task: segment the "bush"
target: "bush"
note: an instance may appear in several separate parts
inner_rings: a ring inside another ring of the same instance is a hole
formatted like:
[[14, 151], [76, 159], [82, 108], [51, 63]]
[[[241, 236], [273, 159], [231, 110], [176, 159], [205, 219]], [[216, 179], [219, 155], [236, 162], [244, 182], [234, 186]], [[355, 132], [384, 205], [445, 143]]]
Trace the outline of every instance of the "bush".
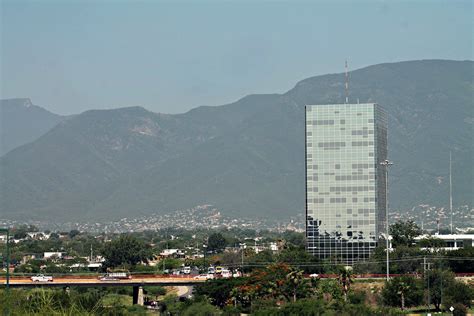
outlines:
[[423, 290], [422, 285], [420, 281], [412, 277], [406, 276], [398, 277], [392, 279], [388, 282], [386, 282], [381, 294], [382, 294], [383, 303], [388, 306], [401, 307], [401, 308], [405, 307], [416, 306], [421, 304], [423, 300]]
[[445, 293], [445, 297], [443, 303], [446, 309], [452, 306], [459, 304], [470, 307], [471, 306], [471, 302], [474, 297], [473, 289], [466, 284], [459, 281], [456, 281], [446, 288]]
[[367, 296], [365, 291], [354, 291], [349, 293], [348, 298], [349, 303], [354, 304], [364, 304]]
[[456, 303], [452, 305], [454, 308], [453, 312], [453, 316], [466, 316], [467, 314], [467, 309], [465, 305], [458, 303]]

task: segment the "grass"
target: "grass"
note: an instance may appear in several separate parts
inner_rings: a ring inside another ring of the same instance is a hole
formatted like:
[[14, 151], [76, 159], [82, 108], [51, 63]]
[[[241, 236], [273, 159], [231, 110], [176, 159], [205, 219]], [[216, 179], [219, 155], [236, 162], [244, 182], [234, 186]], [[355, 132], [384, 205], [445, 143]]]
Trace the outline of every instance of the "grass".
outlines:
[[127, 295], [111, 293], [106, 295], [102, 298], [103, 305], [106, 306], [132, 306], [133, 300], [131, 296]]

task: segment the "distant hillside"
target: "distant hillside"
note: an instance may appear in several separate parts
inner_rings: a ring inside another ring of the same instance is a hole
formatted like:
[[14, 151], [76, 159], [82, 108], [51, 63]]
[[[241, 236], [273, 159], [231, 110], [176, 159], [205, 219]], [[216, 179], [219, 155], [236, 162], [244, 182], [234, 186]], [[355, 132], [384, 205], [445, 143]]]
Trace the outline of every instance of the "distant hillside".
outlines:
[[[4, 216], [43, 219], [53, 217], [58, 220], [119, 218], [161, 212], [203, 204], [212, 204], [233, 215], [258, 216], [279, 218], [304, 211], [304, 104], [343, 102], [343, 73], [307, 78], [285, 94], [247, 96], [232, 104], [214, 107], [200, 107], [179, 115], [156, 114], [139, 107], [85, 112], [62, 122], [37, 140], [8, 153], [0, 159], [1, 177], [0, 214]], [[449, 150], [453, 152], [454, 205], [472, 204], [473, 194], [473, 88], [473, 61], [457, 61], [427, 60], [375, 65], [351, 72], [350, 100], [374, 101], [384, 106], [389, 114], [389, 156], [395, 163], [391, 171], [390, 199], [392, 208], [410, 208], [419, 204], [448, 205], [448, 172]]]
[[0, 156], [17, 147], [33, 141], [56, 125], [61, 120], [61, 116], [52, 113], [38, 106], [32, 104], [29, 99], [5, 99], [0, 101]]

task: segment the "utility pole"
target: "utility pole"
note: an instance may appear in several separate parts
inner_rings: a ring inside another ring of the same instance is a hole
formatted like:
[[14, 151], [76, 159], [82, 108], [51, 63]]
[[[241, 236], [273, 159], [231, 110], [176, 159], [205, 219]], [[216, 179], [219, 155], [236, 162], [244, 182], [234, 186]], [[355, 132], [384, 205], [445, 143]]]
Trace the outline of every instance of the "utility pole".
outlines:
[[427, 262], [426, 257], [423, 258], [423, 263], [424, 275], [426, 279], [427, 283], [428, 291], [428, 311], [430, 308], [431, 303], [430, 290], [430, 282], [428, 274], [427, 276], [427, 271], [430, 271], [430, 267], [431, 263]]
[[243, 276], [244, 257], [244, 249], [245, 243], [239, 243], [239, 244], [241, 247], [241, 272]]
[[386, 280], [389, 281], [389, 224], [388, 217], [389, 219], [388, 213], [389, 213], [388, 192], [388, 167], [394, 164], [390, 161], [386, 159], [379, 164], [385, 167], [385, 196], [386, 228]]

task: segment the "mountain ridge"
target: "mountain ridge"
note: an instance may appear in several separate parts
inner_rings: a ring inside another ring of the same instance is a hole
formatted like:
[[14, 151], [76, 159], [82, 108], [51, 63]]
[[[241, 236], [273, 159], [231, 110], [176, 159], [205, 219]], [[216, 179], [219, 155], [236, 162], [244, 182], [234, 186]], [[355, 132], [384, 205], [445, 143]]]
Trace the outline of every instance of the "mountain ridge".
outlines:
[[[15, 150], [1, 158], [0, 167], [6, 181], [0, 182], [3, 203], [0, 207], [0, 214], [15, 216], [21, 214], [38, 218], [52, 215], [60, 218], [77, 219], [83, 217], [100, 219], [130, 217], [131, 213], [146, 214], [190, 207], [201, 204], [213, 204], [225, 211], [237, 215], [266, 215], [277, 218], [304, 211], [304, 104], [340, 103], [344, 99], [343, 74], [330, 74], [302, 79], [291, 89], [281, 94], [248, 95], [234, 102], [220, 106], [201, 106], [180, 114], [159, 114], [137, 107], [84, 112], [62, 122], [54, 129], [19, 151]], [[389, 157], [396, 162], [391, 175], [391, 205], [397, 208], [410, 208], [421, 203], [445, 205], [447, 161], [444, 156], [451, 149], [453, 153], [455, 203], [472, 203], [472, 172], [461, 171], [472, 158], [472, 83], [473, 61], [424, 60], [374, 65], [351, 72], [350, 100], [376, 101], [386, 108], [389, 118]], [[32, 156], [47, 158], [30, 165]], [[60, 161], [59, 166], [51, 165], [51, 161]], [[45, 175], [37, 170], [47, 170]]]

